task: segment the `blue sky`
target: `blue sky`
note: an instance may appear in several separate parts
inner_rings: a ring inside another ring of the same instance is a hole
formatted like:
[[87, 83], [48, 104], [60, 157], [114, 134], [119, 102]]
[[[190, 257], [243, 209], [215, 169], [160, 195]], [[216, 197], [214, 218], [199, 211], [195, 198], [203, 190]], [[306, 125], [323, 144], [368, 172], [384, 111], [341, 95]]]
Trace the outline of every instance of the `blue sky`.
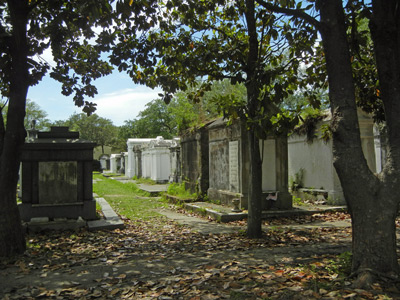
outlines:
[[[97, 108], [96, 113], [100, 116], [111, 120], [117, 126], [123, 125], [125, 120], [133, 119], [137, 117], [138, 113], [144, 109], [146, 104], [150, 101], [157, 98], [161, 90], [153, 90], [147, 87], [134, 84], [127, 74], [115, 71], [110, 75], [96, 80], [95, 84], [98, 90], [98, 94], [93, 98], [87, 99], [97, 104]], [[61, 84], [47, 76], [39, 84], [30, 88], [28, 92], [28, 98], [32, 100], [40, 106], [48, 114], [48, 118], [52, 121], [66, 119], [75, 112], [80, 113], [82, 109], [75, 106], [72, 97], [66, 97], [61, 94]]]

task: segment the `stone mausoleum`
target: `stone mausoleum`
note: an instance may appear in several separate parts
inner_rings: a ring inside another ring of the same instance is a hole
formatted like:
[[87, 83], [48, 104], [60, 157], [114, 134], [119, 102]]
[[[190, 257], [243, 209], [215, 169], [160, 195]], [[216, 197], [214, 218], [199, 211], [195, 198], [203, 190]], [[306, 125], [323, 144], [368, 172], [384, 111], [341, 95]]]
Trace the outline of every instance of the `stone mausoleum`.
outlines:
[[125, 175], [129, 178], [135, 177], [140, 178], [149, 178], [153, 180], [157, 183], [177, 182], [180, 178], [180, 141], [177, 137], [171, 140], [167, 140], [160, 136], [156, 138], [132, 138], [127, 140], [128, 153], [124, 153], [125, 159]]
[[[313, 140], [309, 140], [306, 134], [301, 134], [297, 133], [290, 136], [288, 140], [288, 153], [289, 175], [292, 192], [295, 196], [308, 200], [320, 200], [332, 205], [344, 205], [345, 201], [341, 184], [333, 164], [334, 159], [332, 139], [325, 141], [321, 138], [322, 134], [321, 129], [323, 125], [331, 123], [331, 115], [328, 110], [324, 118], [315, 124], [315, 131]], [[358, 112], [358, 118], [362, 148], [364, 155], [369, 167], [372, 172], [379, 172], [381, 168], [381, 148], [377, 149], [376, 137], [374, 134], [374, 123], [372, 117], [359, 109]]]
[[[247, 133], [244, 124], [238, 120], [229, 125], [222, 117], [200, 128], [190, 130], [183, 135], [181, 141], [182, 163], [182, 175], [187, 187], [190, 191], [205, 195], [212, 201], [216, 201], [226, 205], [232, 205], [232, 199], [240, 198], [240, 208], [244, 209], [248, 208], [249, 171], [250, 165], [249, 159]], [[260, 150], [262, 157], [262, 200], [263, 209], [290, 209], [292, 205], [292, 198], [288, 191], [287, 138], [270, 138], [265, 140], [260, 140]]]
[[51, 219], [61, 218], [76, 219], [81, 216], [84, 220], [91, 220], [96, 218], [96, 203], [93, 198], [92, 185], [92, 168], [94, 143], [79, 138], [79, 132], [70, 132], [68, 127], [52, 127], [49, 132], [37, 132], [29, 137], [24, 145], [21, 160], [21, 198], [22, 202], [19, 207], [22, 220], [29, 221], [33, 218], [42, 217], [47, 217]]

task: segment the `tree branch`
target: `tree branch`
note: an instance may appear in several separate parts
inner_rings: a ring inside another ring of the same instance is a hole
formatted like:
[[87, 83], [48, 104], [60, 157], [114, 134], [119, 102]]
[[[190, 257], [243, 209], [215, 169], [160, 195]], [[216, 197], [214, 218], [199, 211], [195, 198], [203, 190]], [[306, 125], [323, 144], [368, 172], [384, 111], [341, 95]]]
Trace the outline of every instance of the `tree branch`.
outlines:
[[256, 0], [257, 3], [262, 6], [268, 10], [278, 13], [284, 14], [289, 16], [293, 16], [301, 19], [307, 22], [312, 25], [319, 31], [322, 29], [322, 24], [313, 17], [302, 10], [285, 8], [277, 6], [265, 1], [266, 0]]

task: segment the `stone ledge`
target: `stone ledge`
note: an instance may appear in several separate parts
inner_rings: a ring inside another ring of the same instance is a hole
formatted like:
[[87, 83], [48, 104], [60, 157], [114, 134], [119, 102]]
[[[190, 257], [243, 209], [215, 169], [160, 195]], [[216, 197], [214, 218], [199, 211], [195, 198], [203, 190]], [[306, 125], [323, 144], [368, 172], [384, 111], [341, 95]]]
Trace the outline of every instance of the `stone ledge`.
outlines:
[[167, 191], [167, 184], [156, 184], [152, 185], [146, 184], [138, 184], [139, 189], [149, 193], [151, 197], [155, 197], [159, 196]]
[[77, 218], [79, 219], [63, 218], [35, 217], [31, 218], [29, 222], [23, 222], [23, 227], [27, 230], [33, 232], [39, 232], [49, 230], [74, 230], [85, 227], [87, 226], [88, 230], [109, 230], [120, 229], [124, 228], [124, 223], [114, 211], [107, 201], [103, 198], [98, 197], [98, 195], [94, 194], [92, 195], [102, 208], [104, 219], [96, 220], [92, 220], [86, 221], [81, 217]]
[[89, 221], [87, 222], [88, 230], [109, 230], [120, 229], [124, 228], [124, 223], [114, 211], [112, 208], [104, 198], [97, 197], [97, 195], [94, 196], [99, 205], [101, 206], [104, 217], [104, 219]]
[[196, 202], [197, 200], [194, 198], [181, 198], [177, 196], [173, 195], [165, 194], [164, 195], [169, 202], [175, 204], [188, 203], [192, 202]]
[[184, 203], [183, 206], [186, 209], [200, 214], [206, 216], [208, 216], [217, 221], [224, 223], [235, 221], [242, 220], [247, 218], [247, 213], [241, 213], [225, 212], [213, 210], [214, 209], [207, 207], [202, 206], [204, 205], [198, 205], [191, 203]]
[[[194, 203], [183, 203], [183, 208], [187, 210], [203, 216], [207, 216], [214, 220], [224, 223], [234, 221], [246, 219], [248, 215], [246, 211], [240, 213], [236, 213], [232, 212], [230, 207], [204, 202], [196, 202]], [[262, 219], [277, 218], [298, 216], [303, 215], [311, 215], [316, 213], [335, 212], [344, 212], [347, 210], [345, 206], [327, 206], [324, 205], [320, 206], [313, 206], [295, 207], [291, 209], [287, 210], [264, 210], [262, 213]]]
[[30, 222], [25, 223], [29, 232], [38, 232], [50, 230], [75, 230], [86, 226], [86, 222], [80, 216], [78, 219], [56, 218], [53, 221], [46, 217], [39, 217], [35, 218], [31, 218]]
[[87, 222], [88, 230], [92, 231], [97, 230], [107, 230], [122, 229], [124, 228], [124, 224], [122, 220], [118, 219], [119, 220], [113, 219], [102, 219], [98, 220], [90, 221]]

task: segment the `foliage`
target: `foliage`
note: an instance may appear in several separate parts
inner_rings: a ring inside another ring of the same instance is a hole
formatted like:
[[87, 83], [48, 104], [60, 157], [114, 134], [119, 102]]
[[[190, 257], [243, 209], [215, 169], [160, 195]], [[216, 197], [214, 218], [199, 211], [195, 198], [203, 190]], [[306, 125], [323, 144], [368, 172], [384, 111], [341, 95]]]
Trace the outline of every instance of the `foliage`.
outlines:
[[176, 123], [172, 115], [168, 112], [168, 108], [166, 104], [160, 99], [156, 99], [146, 104], [145, 110], [141, 111], [138, 116], [138, 119], [125, 121], [125, 123], [122, 127], [120, 133], [121, 139], [122, 137], [129, 138], [155, 138], [158, 136], [162, 136], [166, 139], [170, 139], [177, 135]]
[[[126, 63], [134, 57], [147, 56], [147, 60], [142, 59], [143, 70], [137, 71], [137, 66], [130, 66], [129, 73], [135, 82], [148, 84], [150, 86], [160, 85], [166, 92], [162, 95], [168, 104], [174, 96], [171, 95], [179, 90], [185, 90], [195, 87], [187, 98], [197, 103], [211, 87], [212, 82], [226, 78], [233, 84], [242, 84], [245, 97], [228, 93], [216, 93], [211, 97], [225, 115], [234, 118], [239, 116], [248, 120], [253, 129], [257, 128], [262, 131], [271, 126], [266, 115], [275, 114], [280, 111], [276, 105], [299, 89], [303, 82], [294, 80], [290, 81], [280, 75], [285, 71], [296, 74], [303, 59], [299, 53], [295, 53], [295, 45], [307, 43], [311, 44], [316, 35], [305, 30], [294, 29], [287, 24], [274, 25], [274, 15], [258, 9], [253, 17], [255, 23], [252, 34], [258, 34], [257, 47], [259, 54], [250, 73], [247, 56], [249, 52], [249, 29], [245, 25], [245, 3], [241, 1], [234, 5], [224, 1], [207, 1], [203, 2], [191, 1], [185, 3], [165, 1], [163, 15], [158, 18], [158, 26], [146, 35], [147, 40], [142, 40], [143, 48], [140, 53], [128, 48], [122, 42], [113, 49], [111, 61], [118, 66], [128, 68]], [[250, 77], [257, 76], [251, 79], [260, 89], [253, 104], [248, 104], [247, 90]], [[283, 43], [283, 36], [292, 36], [287, 44]], [[158, 63], [148, 68], [149, 63], [157, 59]], [[283, 32], [278, 34], [277, 28], [284, 25]], [[199, 76], [204, 80], [200, 86], [197, 85]], [[120, 34], [128, 35], [129, 29]], [[282, 122], [288, 122], [288, 118], [282, 118]]]
[[[88, 114], [95, 110], [95, 104], [85, 99], [85, 97], [93, 97], [97, 92], [92, 80], [111, 73], [112, 67], [103, 58], [102, 53], [107, 52], [112, 41], [109, 37], [109, 26], [120, 20], [128, 20], [135, 26], [129, 26], [135, 32], [148, 28], [151, 16], [155, 11], [153, 1], [131, 1], [117, 0], [113, 9], [114, 0], [89, 1], [85, 0], [66, 1], [58, 0], [51, 1], [31, 0], [9, 0], [0, 2], [0, 93], [2, 98], [7, 98], [8, 104], [7, 128], [4, 124], [3, 114], [0, 113], [0, 201], [0, 214], [4, 216], [0, 225], [0, 256], [6, 256], [24, 252], [25, 246], [24, 236], [20, 224], [19, 212], [16, 205], [15, 192], [18, 180], [19, 162], [26, 133], [24, 129], [24, 119], [26, 108], [26, 97], [30, 86], [38, 84], [46, 73], [62, 84], [62, 94], [68, 96], [72, 95], [75, 104]], [[45, 51], [51, 52], [53, 61], [48, 62], [43, 58]]]
[[[294, 129], [294, 133], [300, 135], [305, 135], [308, 143], [312, 143], [316, 137], [317, 139], [318, 137], [317, 132], [319, 131], [324, 124], [320, 124], [321, 121], [327, 116], [327, 112], [322, 112], [318, 110], [312, 110], [309, 112], [303, 113], [303, 116], [300, 116], [301, 121], [299, 125]], [[317, 127], [317, 125], [320, 125], [320, 128]]]
[[[300, 197], [297, 197], [293, 196], [293, 205], [296, 206], [304, 206], [305, 204]], [[293, 189], [292, 190], [293, 192]]]
[[98, 145], [103, 147], [106, 146], [114, 146], [116, 142], [116, 137], [118, 129], [112, 122], [111, 120], [101, 117], [96, 114], [93, 114], [89, 116], [83, 113], [74, 113], [65, 121], [57, 121], [54, 123], [58, 126], [68, 126], [71, 131], [78, 131], [80, 134], [80, 138], [94, 142]]
[[380, 88], [374, 51], [374, 47], [369, 26], [369, 9], [357, 0], [345, 7], [346, 12], [352, 16], [348, 23], [348, 31], [350, 51], [355, 90], [356, 104], [366, 112], [371, 113], [377, 122], [381, 122], [385, 120], [385, 116], [382, 99], [380, 92]]
[[[27, 14], [27, 22], [29, 26], [27, 35], [28, 39], [29, 53], [25, 54], [30, 57], [28, 66], [30, 73], [28, 85], [36, 85], [48, 71], [50, 76], [62, 84], [62, 93], [67, 96], [74, 95], [74, 101], [77, 106], [84, 107], [84, 111], [89, 113], [94, 110], [95, 104], [83, 100], [84, 96], [93, 97], [97, 92], [91, 81], [111, 72], [112, 68], [105, 61], [100, 58], [101, 46], [88, 42], [95, 38], [94, 27], [101, 28], [109, 25], [112, 8], [109, 0], [95, 3], [86, 1], [76, 1], [68, 3], [61, 1], [52, 1], [51, 4], [41, 1], [30, 1], [24, 6], [10, 6], [5, 2], [1, 3], [3, 13], [1, 17], [1, 31], [5, 34], [1, 35], [4, 40], [2, 52], [8, 54], [2, 57], [1, 63], [3, 72], [1, 83], [1, 92], [4, 97], [9, 96], [9, 84], [12, 79], [9, 72], [5, 71], [11, 66], [7, 63], [11, 54], [7, 38], [11, 33], [10, 29], [16, 24], [11, 24], [10, 13], [23, 13], [17, 10], [25, 9]], [[46, 49], [51, 49], [55, 65], [51, 65], [41, 57]], [[40, 58], [34, 58], [37, 54]]]
[[[48, 130], [50, 126], [50, 120], [46, 118], [48, 114], [35, 102], [27, 98], [26, 105], [26, 113], [24, 121], [24, 125], [25, 129], [30, 129], [32, 126], [32, 121], [35, 120], [35, 128], [40, 131]], [[0, 106], [2, 106], [1, 112], [3, 115], [4, 122], [6, 127], [7, 122], [7, 118], [8, 106], [6, 103], [0, 103]]]
[[186, 91], [180, 91], [175, 94], [168, 106], [169, 111], [173, 116], [177, 124], [178, 133], [184, 132], [183, 131], [193, 127], [200, 126], [208, 121], [221, 115], [218, 105], [215, 101], [214, 95], [222, 95], [226, 92], [220, 88], [222, 85], [230, 85], [229, 82], [225, 82], [213, 81], [210, 91], [206, 91], [203, 95], [194, 101], [192, 98], [193, 95], [201, 85], [199, 82], [194, 87], [190, 87], [190, 85]]
[[204, 93], [197, 103], [189, 100], [190, 96], [195, 90], [195, 88], [189, 88], [188, 91], [181, 91], [176, 93], [168, 105], [160, 99], [155, 99], [147, 104], [145, 110], [140, 112], [137, 119], [131, 120], [126, 120], [124, 125], [119, 128], [119, 138], [125, 141], [129, 138], [144, 138], [162, 136], [168, 140], [176, 136], [181, 132], [189, 128], [203, 123], [220, 115], [219, 103], [215, 101], [215, 96], [239, 93], [239, 89], [231, 85], [228, 81], [220, 82], [216, 81], [212, 83], [211, 90]]
[[351, 274], [352, 254], [352, 253], [348, 251], [340, 254], [338, 256], [336, 260], [332, 260], [328, 268], [329, 272], [333, 274], [338, 274], [340, 277], [345, 278], [349, 277]]

